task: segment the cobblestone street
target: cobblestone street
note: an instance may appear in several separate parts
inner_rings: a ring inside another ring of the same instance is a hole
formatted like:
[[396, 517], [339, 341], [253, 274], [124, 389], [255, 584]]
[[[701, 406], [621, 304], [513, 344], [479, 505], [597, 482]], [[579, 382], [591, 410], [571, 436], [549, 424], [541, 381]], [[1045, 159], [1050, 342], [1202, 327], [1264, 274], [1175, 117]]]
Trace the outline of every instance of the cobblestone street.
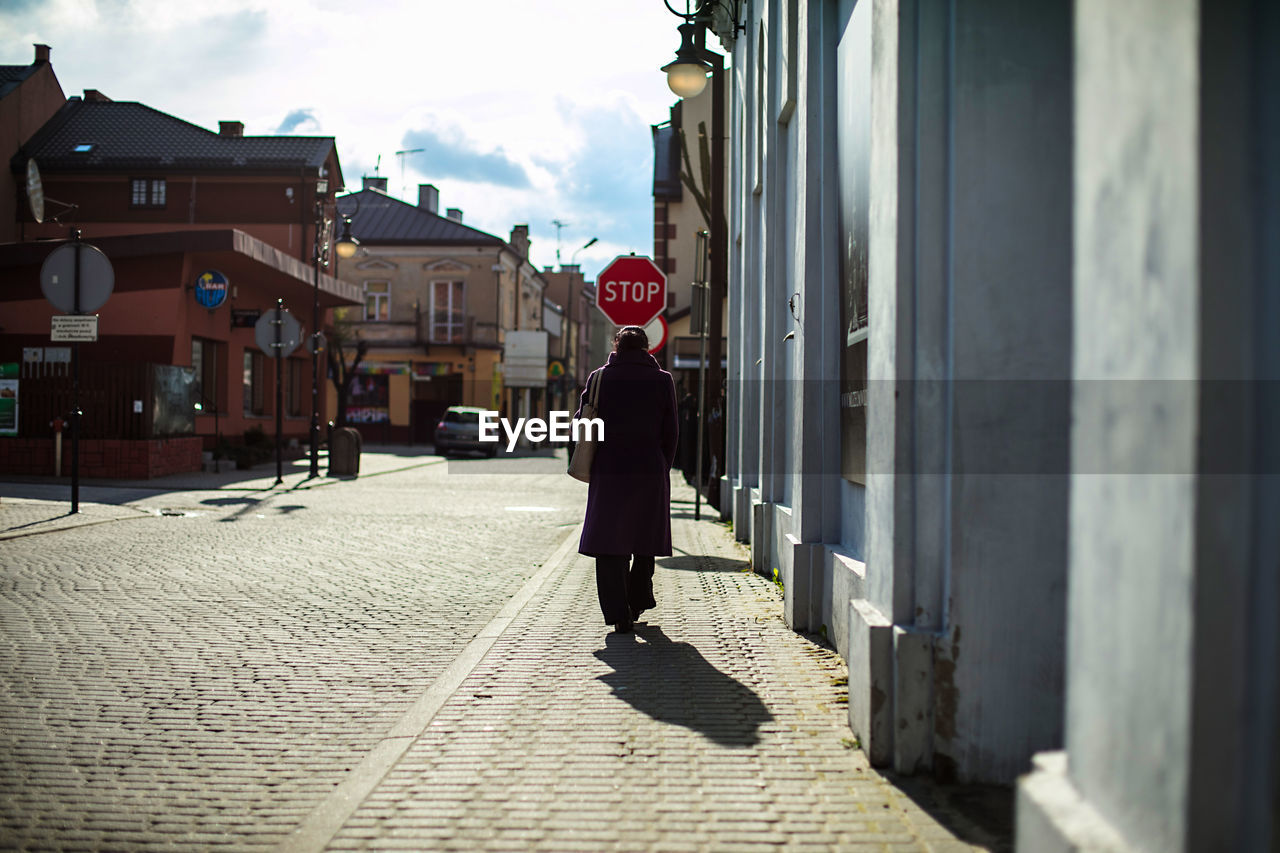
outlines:
[[448, 462], [408, 452], [367, 454], [358, 480], [307, 480], [295, 464], [284, 482], [196, 474], [170, 483], [96, 485], [82, 489], [82, 514], [66, 517], [66, 485], [7, 484], [0, 493], [0, 846], [6, 849], [357, 850], [965, 850], [972, 849], [866, 764], [846, 725], [845, 665], [835, 652], [786, 628], [777, 586], [744, 570], [746, 553], [719, 522], [692, 520], [692, 492], [679, 482], [673, 492], [675, 555], [657, 560], [657, 610], [646, 613], [633, 636], [609, 635], [596, 605], [592, 561], [575, 553], [586, 487], [564, 476], [562, 459]]

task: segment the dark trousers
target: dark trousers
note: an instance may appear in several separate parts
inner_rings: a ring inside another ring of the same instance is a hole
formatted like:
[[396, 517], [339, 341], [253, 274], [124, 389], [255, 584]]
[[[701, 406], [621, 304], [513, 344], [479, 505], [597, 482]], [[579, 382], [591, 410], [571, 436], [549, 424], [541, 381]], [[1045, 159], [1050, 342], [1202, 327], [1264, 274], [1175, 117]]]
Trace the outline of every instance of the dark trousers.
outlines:
[[598, 596], [605, 623], [613, 625], [632, 619], [632, 615], [655, 606], [652, 582], [654, 572], [655, 558], [651, 555], [596, 556], [596, 575]]

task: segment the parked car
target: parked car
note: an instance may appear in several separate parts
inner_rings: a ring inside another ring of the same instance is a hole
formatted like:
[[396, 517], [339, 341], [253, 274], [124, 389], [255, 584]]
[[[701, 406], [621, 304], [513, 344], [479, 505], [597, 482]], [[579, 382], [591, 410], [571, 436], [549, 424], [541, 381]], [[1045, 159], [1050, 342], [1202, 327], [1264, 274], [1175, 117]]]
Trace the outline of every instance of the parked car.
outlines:
[[497, 454], [499, 442], [481, 442], [479, 436], [479, 422], [482, 409], [468, 406], [451, 406], [445, 411], [436, 427], [434, 438], [434, 445], [436, 452], [444, 456], [459, 451], [467, 451], [481, 453], [491, 458]]

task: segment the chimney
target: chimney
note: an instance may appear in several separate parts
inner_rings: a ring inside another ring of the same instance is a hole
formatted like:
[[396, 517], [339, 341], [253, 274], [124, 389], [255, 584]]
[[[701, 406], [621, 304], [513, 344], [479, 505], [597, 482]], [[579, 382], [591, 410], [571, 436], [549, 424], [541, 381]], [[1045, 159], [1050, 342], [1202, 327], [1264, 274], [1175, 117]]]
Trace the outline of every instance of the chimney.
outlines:
[[419, 196], [418, 207], [423, 209], [432, 214], [438, 214], [439, 191], [433, 184], [420, 184], [418, 188]]
[[111, 102], [111, 99], [96, 89], [84, 89], [84, 100], [87, 102]]
[[456, 208], [451, 208], [447, 209], [447, 219], [461, 224], [463, 220], [463, 210]]
[[362, 176], [362, 188], [365, 190], [376, 190], [387, 194], [388, 178], [384, 176], [366, 176]]
[[244, 126], [243, 122], [237, 121], [219, 121], [219, 136], [224, 137], [232, 137], [236, 138], [243, 137], [244, 130]]
[[527, 259], [529, 251], [530, 241], [528, 235], [528, 224], [520, 224], [513, 226], [509, 242], [512, 247], [521, 258]]
[[34, 64], [47, 63], [50, 61], [50, 46], [43, 44], [35, 44], [35, 57]]

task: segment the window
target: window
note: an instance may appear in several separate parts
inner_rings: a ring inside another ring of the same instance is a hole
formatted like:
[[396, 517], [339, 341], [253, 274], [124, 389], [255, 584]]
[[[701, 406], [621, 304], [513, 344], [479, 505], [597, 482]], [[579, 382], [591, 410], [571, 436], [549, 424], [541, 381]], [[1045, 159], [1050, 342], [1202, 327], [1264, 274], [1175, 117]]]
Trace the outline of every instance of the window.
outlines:
[[245, 350], [243, 361], [243, 411], [246, 416], [261, 415], [265, 413], [265, 355], [260, 352]]
[[219, 342], [193, 337], [191, 363], [195, 373], [195, 393], [204, 413], [223, 412], [222, 403], [219, 392], [218, 373], [220, 359]]
[[294, 358], [286, 360], [284, 372], [286, 384], [285, 391], [285, 415], [292, 417], [300, 417], [303, 413], [303, 401], [304, 389], [309, 386], [304, 369], [306, 360], [298, 358]]
[[431, 342], [463, 343], [464, 326], [464, 283], [460, 281], [437, 281], [432, 284], [433, 291], [431, 307], [430, 338]]
[[136, 178], [131, 180], [131, 207], [153, 207], [162, 208], [166, 206], [167, 183], [165, 179], [159, 178]]
[[365, 307], [364, 320], [369, 321], [387, 321], [389, 317], [389, 281], [364, 281]]
[[74, 146], [73, 151], [75, 153], [89, 153], [94, 147], [92, 143], [81, 143]]

